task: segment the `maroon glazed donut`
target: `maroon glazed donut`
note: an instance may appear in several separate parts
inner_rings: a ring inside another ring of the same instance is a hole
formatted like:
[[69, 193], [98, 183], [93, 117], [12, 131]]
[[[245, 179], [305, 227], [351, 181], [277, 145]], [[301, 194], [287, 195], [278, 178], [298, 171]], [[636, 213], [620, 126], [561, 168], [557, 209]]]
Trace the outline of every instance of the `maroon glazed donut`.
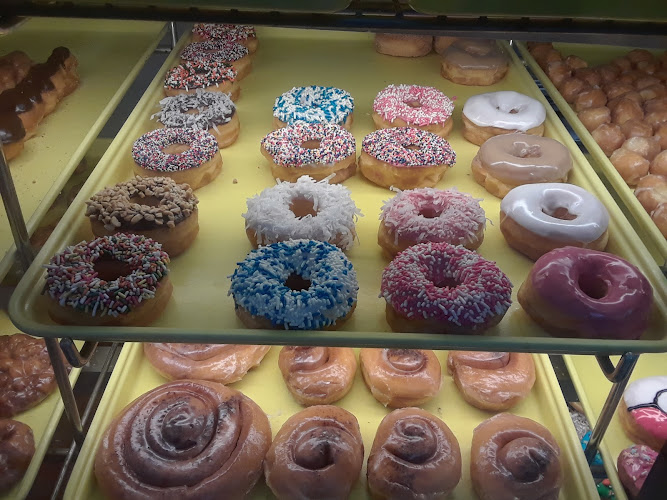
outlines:
[[613, 339], [637, 339], [647, 329], [653, 300], [653, 291], [646, 277], [633, 265], [621, 258], [611, 254], [582, 248], [564, 247], [549, 252], [538, 259], [528, 277], [521, 286], [518, 293], [518, 300], [529, 316], [551, 334], [560, 337], [602, 338]]

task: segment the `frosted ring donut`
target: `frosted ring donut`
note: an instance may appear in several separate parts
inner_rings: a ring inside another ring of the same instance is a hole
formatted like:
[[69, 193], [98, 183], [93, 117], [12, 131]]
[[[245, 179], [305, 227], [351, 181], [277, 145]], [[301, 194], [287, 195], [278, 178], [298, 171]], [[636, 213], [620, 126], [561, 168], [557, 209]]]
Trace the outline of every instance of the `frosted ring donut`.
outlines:
[[628, 385], [619, 404], [617, 412], [623, 429], [633, 442], [646, 445], [659, 452], [667, 440], [667, 376], [656, 376], [638, 379]]
[[210, 41], [196, 42], [192, 43], [186, 46], [180, 55], [181, 62], [205, 60], [229, 64], [234, 68], [237, 73], [236, 77], [237, 81], [243, 79], [250, 73], [252, 66], [252, 62], [250, 57], [248, 48], [241, 44], [234, 41], [226, 40], [208, 40]]
[[309, 123], [326, 123], [339, 125], [349, 130], [352, 124], [354, 107], [354, 101], [349, 92], [338, 88], [313, 85], [304, 87], [295, 87], [276, 98], [273, 109], [273, 125], [275, 129], [301, 121]]
[[544, 132], [544, 121], [546, 117], [546, 110], [540, 102], [523, 94], [512, 91], [499, 91], [472, 96], [466, 102], [463, 108], [463, 135], [468, 141], [480, 146], [492, 136], [519, 131], [532, 135], [542, 136]]
[[194, 42], [199, 42], [209, 40], [225, 40], [237, 42], [247, 47], [251, 54], [257, 50], [258, 42], [256, 35], [256, 31], [253, 26], [228, 24], [200, 23], [194, 25], [192, 32], [192, 37]]
[[240, 87], [238, 83], [236, 70], [230, 65], [226, 63], [204, 60], [188, 61], [169, 70], [165, 78], [164, 91], [166, 96], [173, 96], [181, 94], [192, 94], [199, 88], [214, 92], [230, 93], [233, 100], [237, 100], [240, 94]]

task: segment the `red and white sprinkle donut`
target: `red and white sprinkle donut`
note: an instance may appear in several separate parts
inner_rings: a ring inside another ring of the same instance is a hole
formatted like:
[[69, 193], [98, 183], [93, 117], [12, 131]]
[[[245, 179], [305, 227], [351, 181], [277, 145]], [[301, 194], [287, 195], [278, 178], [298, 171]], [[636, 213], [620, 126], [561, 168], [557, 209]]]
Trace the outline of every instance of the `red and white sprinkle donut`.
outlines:
[[376, 96], [373, 105], [373, 119], [376, 129], [410, 126], [434, 133], [444, 138], [450, 133], [453, 125], [452, 114], [454, 107], [453, 101], [436, 88], [424, 86], [410, 85], [389, 85]]
[[192, 32], [193, 34], [193, 41], [196, 42], [210, 40], [226, 40], [238, 42], [247, 47], [252, 54], [256, 51], [258, 43], [256, 36], [256, 32], [254, 27], [245, 25], [201, 23], [194, 25]]
[[384, 271], [382, 277], [381, 294], [386, 300], [386, 315], [388, 323], [394, 331], [460, 334], [479, 333], [499, 323], [511, 304], [512, 285], [508, 278], [494, 263], [483, 258], [478, 254], [461, 246], [454, 246], [447, 243], [422, 243], [411, 247], [398, 254]]
[[415, 244], [430, 242], [445, 242], [454, 245], [462, 245], [471, 250], [478, 248], [483, 241], [486, 221], [485, 213], [477, 199], [468, 194], [460, 192], [455, 188], [444, 190], [432, 188], [421, 188], [413, 190], [402, 191], [384, 204], [381, 211], [378, 238], [379, 245], [392, 256]]
[[240, 87], [237, 81], [236, 70], [230, 65], [226, 63], [204, 60], [196, 60], [183, 63], [169, 70], [165, 78], [164, 91], [166, 96], [173, 96], [181, 94], [194, 94], [198, 88], [214, 92], [221, 92], [229, 94], [232, 100], [237, 100], [240, 93]]
[[237, 81], [246, 77], [251, 72], [252, 64], [248, 49], [243, 45], [234, 41], [221, 40], [190, 43], [186, 46], [180, 55], [181, 63], [204, 60], [229, 64], [235, 69], [237, 73], [236, 77]]
[[132, 154], [135, 164], [134, 170], [136, 174], [145, 177], [166, 176], [172, 178], [175, 182], [188, 184], [193, 190], [201, 187], [212, 181], [220, 172], [222, 168], [222, 159], [216, 139], [213, 135], [204, 130], [185, 128], [165, 128], [148, 132], [135, 141], [132, 150]]
[[303, 175], [308, 175], [318, 181], [335, 174], [329, 181], [331, 184], [341, 182], [355, 174], [356, 170], [356, 145], [354, 137], [351, 133], [342, 127], [334, 124], [299, 122], [269, 133], [261, 142], [261, 150], [265, 157], [270, 160], [272, 173], [275, 178], [285, 181], [294, 182]]
[[399, 127], [377, 130], [367, 135], [364, 139], [362, 145], [362, 151], [359, 161], [359, 167], [363, 175], [372, 182], [381, 186], [398, 188], [403, 190], [421, 187], [434, 187], [444, 175], [447, 169], [455, 163], [456, 155], [447, 141], [441, 137], [428, 131], [410, 127]]

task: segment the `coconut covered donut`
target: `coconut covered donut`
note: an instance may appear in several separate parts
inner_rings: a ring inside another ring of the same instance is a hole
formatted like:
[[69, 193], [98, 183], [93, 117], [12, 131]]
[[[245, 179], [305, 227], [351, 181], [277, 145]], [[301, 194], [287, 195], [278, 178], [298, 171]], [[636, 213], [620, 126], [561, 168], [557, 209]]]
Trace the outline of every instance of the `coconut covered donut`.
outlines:
[[239, 81], [247, 76], [250, 72], [252, 68], [252, 62], [250, 57], [248, 48], [241, 44], [230, 40], [208, 40], [210, 41], [195, 42], [186, 46], [180, 55], [181, 63], [204, 60], [228, 64], [232, 66], [237, 73], [236, 80]]
[[276, 129], [299, 122], [314, 123], [324, 123], [340, 125], [349, 131], [352, 125], [354, 106], [354, 100], [349, 92], [338, 88], [313, 85], [304, 87], [295, 87], [276, 98], [273, 109], [273, 125]]
[[254, 247], [288, 240], [307, 239], [329, 242], [345, 250], [351, 249], [356, 237], [355, 223], [361, 212], [352, 200], [348, 189], [338, 184], [329, 184], [327, 180], [317, 181], [308, 176], [302, 176], [293, 183], [278, 181], [277, 185], [267, 189], [247, 200], [248, 211], [242, 216], [246, 219], [246, 234]]
[[164, 91], [166, 96], [173, 96], [181, 94], [193, 94], [199, 88], [214, 92], [220, 92], [229, 94], [233, 100], [238, 100], [240, 93], [240, 87], [237, 81], [237, 72], [230, 64], [206, 60], [198, 60], [196, 61], [188, 61], [169, 70], [165, 78]]

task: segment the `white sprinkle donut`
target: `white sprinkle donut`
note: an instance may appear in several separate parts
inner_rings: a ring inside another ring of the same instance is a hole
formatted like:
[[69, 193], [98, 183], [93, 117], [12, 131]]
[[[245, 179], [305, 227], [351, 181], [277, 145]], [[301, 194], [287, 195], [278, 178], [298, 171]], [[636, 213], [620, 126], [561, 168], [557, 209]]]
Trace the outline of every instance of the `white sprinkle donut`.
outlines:
[[273, 110], [273, 124], [275, 129], [300, 122], [337, 124], [349, 130], [352, 124], [354, 107], [354, 101], [351, 95], [347, 91], [337, 88], [312, 85], [304, 87], [295, 87], [276, 98]]
[[469, 141], [475, 144], [480, 145], [490, 137], [501, 134], [519, 131], [534, 135], [543, 135], [546, 110], [540, 102], [532, 98], [514, 91], [500, 91], [471, 96], [466, 102], [463, 108], [464, 137]]
[[238, 42], [247, 47], [252, 54], [256, 51], [258, 43], [256, 36], [256, 32], [254, 26], [226, 24], [200, 23], [194, 25], [192, 30], [193, 38], [195, 42], [210, 40], [226, 40]]
[[500, 229], [509, 245], [534, 260], [553, 249], [568, 246], [573, 246], [603, 251], [608, 241], [608, 231], [609, 215], [603, 204], [594, 196], [584, 189], [574, 185], [561, 183], [538, 183], [519, 186], [511, 190], [501, 202]]
[[342, 185], [330, 184], [326, 179], [318, 182], [308, 176], [302, 176], [294, 183], [278, 181], [277, 185], [264, 190], [259, 194], [247, 200], [248, 212], [242, 215], [246, 220], [246, 233], [254, 247], [287, 240], [306, 239], [329, 242], [345, 250], [351, 248], [356, 237], [355, 222], [361, 213], [351, 198], [349, 190]]
[[224, 40], [216, 40], [191, 43], [185, 47], [180, 56], [182, 62], [206, 60], [229, 64], [236, 70], [237, 74], [236, 79], [240, 80], [246, 77], [250, 73], [252, 66], [248, 48], [241, 44], [234, 41]]

